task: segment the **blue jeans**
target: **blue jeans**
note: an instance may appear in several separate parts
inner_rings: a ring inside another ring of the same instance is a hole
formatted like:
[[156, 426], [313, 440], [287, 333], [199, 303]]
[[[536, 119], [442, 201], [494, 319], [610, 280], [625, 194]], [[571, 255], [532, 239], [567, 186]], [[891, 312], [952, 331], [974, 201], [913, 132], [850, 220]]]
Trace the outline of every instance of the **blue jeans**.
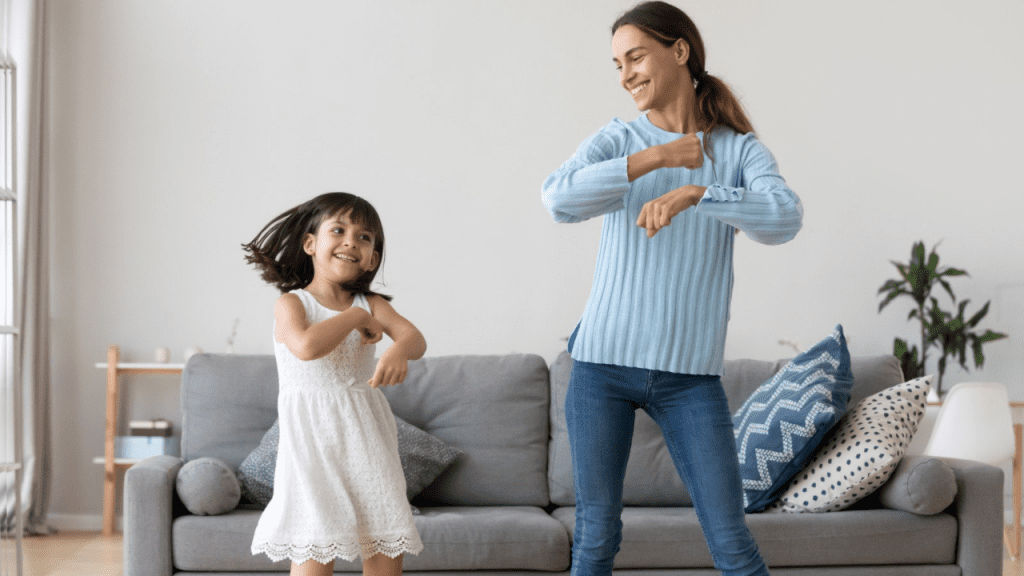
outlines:
[[576, 515], [571, 572], [571, 576], [610, 576], [622, 536], [623, 485], [637, 409], [643, 408], [660, 427], [674, 463], [690, 494], [716, 568], [726, 575], [768, 575], [768, 570], [745, 523], [738, 465], [732, 423], [724, 391], [719, 376], [700, 376], [576, 361], [573, 366], [565, 406], [574, 473]]

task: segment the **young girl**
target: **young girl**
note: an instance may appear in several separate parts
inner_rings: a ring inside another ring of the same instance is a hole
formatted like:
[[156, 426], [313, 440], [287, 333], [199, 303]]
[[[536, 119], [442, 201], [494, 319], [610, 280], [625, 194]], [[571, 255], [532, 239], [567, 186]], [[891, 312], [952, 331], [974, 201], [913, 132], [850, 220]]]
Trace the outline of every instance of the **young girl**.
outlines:
[[[263, 279], [283, 291], [275, 306], [274, 346], [279, 377], [278, 411], [280, 428], [274, 495], [257, 524], [251, 550], [253, 554], [264, 553], [274, 561], [291, 559], [291, 575], [330, 575], [336, 556], [348, 560], [362, 556], [364, 575], [400, 575], [403, 552], [418, 554], [422, 546], [406, 496], [406, 486], [397, 449], [397, 430], [389, 405], [379, 387], [402, 383], [407, 373], [407, 361], [420, 358], [427, 348], [421, 332], [390, 305], [389, 298], [369, 289], [384, 255], [384, 234], [378, 214], [368, 201], [348, 193], [327, 193], [287, 211], [270, 222], [250, 243], [244, 245], [247, 260], [261, 270]], [[394, 340], [374, 367], [374, 350], [383, 333]]]

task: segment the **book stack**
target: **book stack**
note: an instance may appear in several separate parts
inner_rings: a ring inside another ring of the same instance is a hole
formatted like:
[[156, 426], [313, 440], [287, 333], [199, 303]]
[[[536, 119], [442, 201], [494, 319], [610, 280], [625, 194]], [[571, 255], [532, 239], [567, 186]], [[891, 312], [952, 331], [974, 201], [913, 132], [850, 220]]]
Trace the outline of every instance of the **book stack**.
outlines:
[[171, 436], [173, 431], [173, 424], [168, 420], [161, 418], [147, 420], [130, 420], [128, 424], [130, 436]]
[[158, 455], [179, 455], [179, 439], [172, 436], [173, 424], [165, 419], [159, 418], [150, 420], [129, 420], [128, 425], [129, 436], [118, 436], [115, 441], [115, 455], [119, 458], [141, 459]]

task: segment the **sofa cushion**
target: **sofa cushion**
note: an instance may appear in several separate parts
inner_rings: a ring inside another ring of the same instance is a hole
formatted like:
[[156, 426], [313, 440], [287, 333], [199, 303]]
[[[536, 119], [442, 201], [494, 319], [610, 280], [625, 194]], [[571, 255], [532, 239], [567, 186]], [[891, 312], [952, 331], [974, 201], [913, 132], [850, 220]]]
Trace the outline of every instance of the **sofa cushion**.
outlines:
[[546, 474], [548, 436], [548, 369], [542, 357], [529, 354], [495, 356], [474, 355], [464, 356], [431, 357], [409, 363], [409, 372], [403, 384], [383, 389], [395, 415], [462, 451], [462, 455], [413, 501], [418, 505], [527, 505], [546, 506], [549, 502]]
[[[403, 560], [404, 572], [436, 570], [447, 571], [516, 570], [561, 571], [568, 569], [570, 554], [569, 538], [562, 524], [539, 508], [526, 506], [456, 507], [422, 508], [420, 514], [413, 517], [425, 549], [417, 555], [406, 554]], [[236, 510], [228, 514], [210, 517], [184, 516], [175, 519], [172, 530], [171, 542], [174, 565], [178, 571], [233, 571], [250, 572], [275, 571], [288, 572], [288, 561], [273, 563], [264, 555], [251, 555], [250, 548], [260, 511]], [[338, 559], [334, 568], [340, 572], [360, 572], [362, 567], [359, 560], [348, 562]]]
[[[765, 561], [772, 567], [802, 567], [792, 572], [803, 574], [847, 574], [836, 567], [857, 566], [867, 574], [867, 565], [876, 568], [873, 574], [888, 574], [884, 565], [949, 564], [956, 561], [957, 519], [946, 513], [930, 516], [923, 516], [896, 510], [875, 509], [871, 510], [848, 510], [827, 514], [749, 514], [746, 520]], [[622, 544], [614, 563], [615, 570], [640, 569], [708, 569], [707, 574], [716, 574], [695, 510], [690, 507], [625, 507], [622, 516]], [[553, 510], [552, 516], [564, 524], [571, 537], [575, 526], [575, 506]], [[894, 570], [892, 574], [942, 574], [933, 567], [925, 566], [920, 570]], [[948, 573], [959, 574], [959, 568], [954, 564]]]
[[779, 492], [802, 467], [831, 428], [844, 414], [853, 382], [850, 357], [841, 326], [837, 326], [833, 333], [791, 361], [777, 374], [753, 392], [733, 416], [745, 510], [750, 512], [761, 511], [774, 500]]
[[[854, 384], [850, 391], [851, 396], [846, 408], [849, 409], [865, 398], [904, 381], [899, 361], [893, 355], [851, 356], [851, 369], [854, 376]], [[773, 361], [746, 359], [726, 360], [722, 380], [729, 403], [730, 411], [735, 413], [747, 398], [763, 383], [781, 370], [792, 358]]]
[[779, 498], [769, 507], [769, 511], [796, 512], [825, 512], [845, 509], [882, 486], [888, 479], [898, 464], [911, 440], [924, 413], [931, 377], [927, 376], [889, 388], [862, 401], [845, 415], [831, 432], [806, 465], [783, 490]]
[[243, 460], [259, 443], [261, 439], [277, 418], [278, 379], [274, 355], [196, 354], [190, 358], [183, 372], [181, 388], [182, 410], [182, 458], [187, 461], [206, 456], [218, 458], [235, 471]]
[[190, 513], [198, 515], [213, 515], [225, 513], [233, 509], [238, 505], [241, 495], [239, 482], [234, 472], [223, 462], [215, 458], [203, 457], [185, 463], [179, 471], [175, 481], [177, 494]]
[[276, 458], [280, 435], [279, 428], [279, 421], [275, 419], [274, 423], [264, 435], [259, 444], [241, 463], [238, 470], [238, 476], [242, 494], [247, 501], [265, 508], [269, 503], [273, 494], [273, 486], [276, 464]]
[[407, 496], [410, 501], [439, 476], [462, 454], [461, 450], [450, 446], [439, 439], [395, 416], [397, 430], [399, 454], [407, 488]]
[[958, 491], [954, 472], [943, 460], [925, 456], [910, 456], [902, 459], [890, 478], [879, 490], [877, 494], [882, 505], [889, 508], [925, 515], [937, 514], [950, 506], [954, 501]]
[[[396, 416], [396, 423], [399, 454], [407, 489], [407, 497], [410, 501], [425, 487], [441, 474], [462, 452], [449, 446], [440, 440], [415, 427]], [[276, 420], [274, 424], [265, 434], [259, 446], [250, 453], [239, 467], [239, 479], [241, 483], [242, 492], [248, 501], [265, 508], [273, 495], [276, 460], [279, 441], [279, 424]]]

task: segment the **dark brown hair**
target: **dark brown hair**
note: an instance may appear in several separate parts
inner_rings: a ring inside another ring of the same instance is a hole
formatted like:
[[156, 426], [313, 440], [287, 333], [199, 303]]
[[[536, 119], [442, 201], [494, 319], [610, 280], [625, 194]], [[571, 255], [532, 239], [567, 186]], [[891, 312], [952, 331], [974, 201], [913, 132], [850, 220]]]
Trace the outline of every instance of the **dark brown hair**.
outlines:
[[674, 45], [677, 40], [682, 39], [689, 45], [690, 52], [687, 64], [691, 77], [696, 83], [696, 98], [695, 105], [698, 123], [705, 133], [705, 146], [710, 153], [710, 140], [712, 131], [719, 125], [725, 125], [740, 133], [755, 132], [742, 106], [730, 89], [723, 81], [707, 73], [705, 66], [705, 48], [699, 32], [692, 20], [679, 8], [661, 1], [640, 3], [619, 17], [612, 26], [612, 35], [623, 25], [635, 26], [666, 47]]
[[306, 234], [316, 234], [322, 222], [334, 215], [347, 213], [352, 222], [368, 229], [374, 236], [374, 249], [379, 255], [378, 265], [350, 283], [341, 286], [352, 294], [377, 295], [391, 301], [391, 296], [380, 294], [369, 288], [384, 259], [384, 232], [378, 213], [368, 201], [356, 195], [340, 192], [333, 192], [320, 195], [279, 215], [263, 228], [251, 242], [242, 245], [246, 255], [245, 260], [261, 271], [261, 279], [277, 287], [283, 293], [308, 286], [314, 275], [313, 259], [303, 249]]

